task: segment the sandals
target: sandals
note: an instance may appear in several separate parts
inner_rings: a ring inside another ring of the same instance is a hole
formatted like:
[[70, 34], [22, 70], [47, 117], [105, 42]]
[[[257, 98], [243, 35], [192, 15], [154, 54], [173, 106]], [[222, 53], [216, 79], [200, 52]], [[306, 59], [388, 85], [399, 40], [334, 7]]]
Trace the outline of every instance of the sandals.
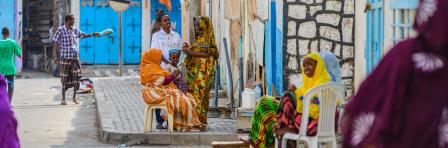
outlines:
[[61, 101], [61, 105], [67, 105], [66, 101], [65, 100], [65, 99]]
[[[72, 99], [72, 100], [75, 104], [79, 104], [80, 103], [78, 99], [76, 98]], [[64, 99], [61, 101], [61, 105], [67, 105], [67, 103], [65, 99]]]
[[167, 129], [167, 127], [165, 127], [161, 124], [157, 124], [156, 127], [156, 129]]
[[76, 98], [72, 99], [72, 100], [75, 104], [79, 104], [79, 100]]

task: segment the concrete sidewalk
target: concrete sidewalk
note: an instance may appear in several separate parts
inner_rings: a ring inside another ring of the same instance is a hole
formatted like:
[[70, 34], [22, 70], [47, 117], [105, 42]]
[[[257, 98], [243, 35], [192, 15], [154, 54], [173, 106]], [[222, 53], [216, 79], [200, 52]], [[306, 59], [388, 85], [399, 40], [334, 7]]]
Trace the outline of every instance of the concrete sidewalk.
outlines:
[[100, 127], [99, 132], [101, 142], [112, 143], [125, 143], [129, 145], [140, 144], [174, 145], [179, 145], [188, 146], [195, 145], [210, 146], [212, 141], [223, 141], [238, 140], [238, 133], [236, 133], [236, 121], [231, 119], [209, 118], [209, 129], [205, 132], [193, 132], [185, 133], [179, 132], [169, 133], [165, 130], [159, 130], [149, 133], [143, 133], [145, 103], [143, 101], [141, 95], [141, 89], [138, 83], [139, 79], [138, 77], [112, 77], [108, 78], [96, 78], [92, 79], [95, 85], [95, 95], [97, 102], [97, 110]]

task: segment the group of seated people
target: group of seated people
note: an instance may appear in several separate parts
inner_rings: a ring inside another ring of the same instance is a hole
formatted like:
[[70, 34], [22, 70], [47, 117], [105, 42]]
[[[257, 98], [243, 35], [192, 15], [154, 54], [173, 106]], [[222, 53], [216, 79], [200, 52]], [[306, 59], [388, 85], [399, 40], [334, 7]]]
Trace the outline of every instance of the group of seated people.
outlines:
[[[275, 138], [279, 138], [279, 148], [281, 145], [281, 138], [286, 133], [298, 133], [301, 125], [303, 103], [302, 101], [306, 92], [312, 88], [329, 82], [341, 82], [339, 61], [335, 55], [328, 51], [323, 51], [319, 53], [309, 53], [303, 60], [301, 69], [303, 83], [300, 88], [296, 88], [295, 85], [290, 85], [281, 98], [270, 96], [263, 96], [258, 103], [252, 119], [252, 127], [248, 136], [240, 137], [240, 139], [251, 144], [253, 146], [259, 148], [272, 147], [275, 142]], [[306, 134], [311, 136], [317, 134], [317, 126], [319, 115], [319, 104], [320, 102], [318, 97], [314, 97], [310, 102], [309, 117]], [[295, 147], [293, 143], [288, 143], [288, 147]]]
[[[307, 91], [316, 86], [331, 82], [341, 82], [339, 61], [333, 53], [327, 51], [323, 51], [319, 53], [309, 53], [303, 60], [301, 69], [303, 83], [299, 89], [294, 85], [290, 85], [288, 89], [280, 99], [273, 96], [263, 96], [258, 103], [252, 121], [252, 128], [248, 138], [242, 137], [241, 139], [249, 142], [255, 146], [263, 148], [274, 144], [275, 139], [274, 134], [280, 137], [287, 132], [298, 133], [302, 116], [303, 98]], [[152, 89], [142, 91], [146, 104], [157, 104], [165, 101], [168, 114], [172, 114], [174, 118], [174, 127], [187, 131], [198, 130], [203, 130], [206, 126], [200, 122], [197, 115], [195, 98], [188, 92], [188, 87], [179, 70], [176, 66], [180, 52], [177, 50], [170, 51], [170, 59], [175, 65], [168, 65], [166, 70], [161, 67], [162, 57], [162, 50], [153, 48], [144, 53], [141, 63], [141, 83]], [[315, 97], [311, 100], [309, 114], [310, 121], [307, 127], [307, 134], [311, 135], [315, 135], [317, 131], [317, 124], [319, 113], [319, 98]]]

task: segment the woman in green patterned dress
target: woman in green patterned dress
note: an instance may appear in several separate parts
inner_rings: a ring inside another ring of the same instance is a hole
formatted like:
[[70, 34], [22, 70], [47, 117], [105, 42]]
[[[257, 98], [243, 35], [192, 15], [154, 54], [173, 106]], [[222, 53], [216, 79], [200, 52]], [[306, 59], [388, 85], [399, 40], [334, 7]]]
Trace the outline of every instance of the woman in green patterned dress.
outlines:
[[199, 118], [202, 124], [207, 124], [207, 114], [209, 103], [209, 95], [212, 83], [214, 79], [215, 64], [219, 56], [214, 36], [212, 22], [208, 17], [204, 16], [194, 17], [195, 42], [190, 46], [186, 43], [182, 51], [187, 55], [185, 62], [187, 70], [186, 78], [189, 88], [189, 92], [193, 95], [197, 102], [197, 110]]

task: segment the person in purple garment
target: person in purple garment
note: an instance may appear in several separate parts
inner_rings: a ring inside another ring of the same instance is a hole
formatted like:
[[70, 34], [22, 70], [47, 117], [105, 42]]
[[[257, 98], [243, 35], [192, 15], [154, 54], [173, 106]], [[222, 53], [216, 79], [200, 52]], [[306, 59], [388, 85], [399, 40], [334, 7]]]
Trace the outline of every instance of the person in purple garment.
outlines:
[[5, 79], [1, 74], [0, 76], [0, 147], [3, 148], [20, 148], [20, 146], [17, 134], [17, 122], [15, 118], [9, 102], [9, 100], [6, 89], [6, 83]]
[[414, 29], [418, 32], [418, 36], [404, 41], [396, 45], [383, 59], [376, 68], [361, 85], [357, 93], [347, 106], [342, 126], [344, 137], [343, 147], [349, 148], [354, 147], [395, 148], [448, 148], [448, 34], [448, 0], [420, 0], [420, 4], [417, 9]]

